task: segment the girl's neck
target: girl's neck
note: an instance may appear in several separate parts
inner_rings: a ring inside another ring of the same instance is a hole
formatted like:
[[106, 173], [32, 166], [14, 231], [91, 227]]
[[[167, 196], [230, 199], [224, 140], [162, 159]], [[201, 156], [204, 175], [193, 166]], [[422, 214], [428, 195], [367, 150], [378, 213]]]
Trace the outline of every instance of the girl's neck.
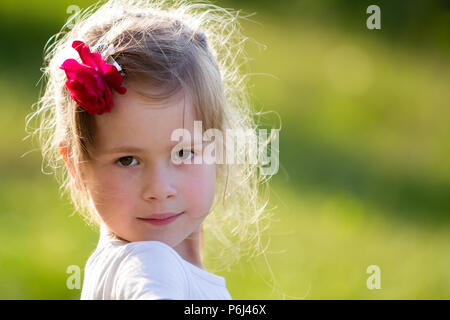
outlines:
[[204, 269], [202, 264], [200, 252], [200, 227], [199, 230], [196, 230], [179, 244], [172, 248], [183, 258], [183, 259], [192, 264], [202, 269]]

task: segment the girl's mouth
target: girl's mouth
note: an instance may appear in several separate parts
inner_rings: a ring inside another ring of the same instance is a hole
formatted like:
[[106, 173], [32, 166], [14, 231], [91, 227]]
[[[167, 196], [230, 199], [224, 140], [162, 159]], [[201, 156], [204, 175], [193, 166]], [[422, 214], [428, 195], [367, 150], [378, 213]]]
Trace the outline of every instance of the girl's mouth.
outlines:
[[159, 214], [151, 215], [152, 218], [138, 218], [139, 220], [155, 225], [166, 225], [176, 220], [180, 215], [184, 213], [185, 212], [182, 212], [178, 214]]

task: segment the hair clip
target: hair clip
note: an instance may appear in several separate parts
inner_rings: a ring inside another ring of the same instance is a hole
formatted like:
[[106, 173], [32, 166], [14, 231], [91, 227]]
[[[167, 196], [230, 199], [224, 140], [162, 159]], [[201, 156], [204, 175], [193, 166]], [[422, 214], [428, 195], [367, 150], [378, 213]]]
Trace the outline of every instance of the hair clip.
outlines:
[[108, 47], [102, 54], [103, 59], [105, 59], [107, 63], [114, 65], [120, 73], [122, 70], [122, 69], [118, 63], [116, 62], [112, 56], [115, 54], [115, 49], [114, 44], [111, 43]]

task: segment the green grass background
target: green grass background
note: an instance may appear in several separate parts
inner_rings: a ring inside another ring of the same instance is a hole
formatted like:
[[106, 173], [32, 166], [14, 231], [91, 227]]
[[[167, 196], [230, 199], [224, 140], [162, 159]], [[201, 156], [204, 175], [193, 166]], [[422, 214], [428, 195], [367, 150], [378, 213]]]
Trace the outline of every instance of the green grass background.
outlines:
[[[382, 12], [382, 29], [370, 31], [365, 26], [367, 2], [333, 1], [283, 1], [276, 5], [268, 1], [215, 2], [219, 5], [258, 13], [249, 19], [258, 22], [243, 21], [243, 33], [262, 45], [249, 42], [248, 49], [251, 92], [256, 110], [277, 111], [283, 124], [280, 133], [280, 170], [272, 181], [271, 203], [274, 220], [263, 236], [263, 242], [269, 244], [265, 255], [249, 261], [245, 256], [230, 272], [222, 272], [233, 299], [450, 299], [450, 116], [449, 9], [444, 2], [379, 2]], [[68, 265], [83, 266], [97, 243], [98, 235], [86, 226], [73, 210], [67, 199], [60, 199], [55, 178], [41, 172], [41, 157], [36, 145], [24, 139], [25, 117], [38, 97], [42, 50], [49, 37], [59, 31], [68, 15], [65, 8], [74, 4], [84, 8], [93, 2], [87, 1], [3, 1], [0, 5], [2, 48], [0, 55], [0, 95], [2, 99], [0, 124], [0, 299], [80, 299], [80, 290], [69, 290], [66, 286]], [[366, 268], [377, 264], [381, 271], [381, 290], [368, 290]], [[269, 114], [265, 120], [276, 128], [279, 124], [276, 114]]]

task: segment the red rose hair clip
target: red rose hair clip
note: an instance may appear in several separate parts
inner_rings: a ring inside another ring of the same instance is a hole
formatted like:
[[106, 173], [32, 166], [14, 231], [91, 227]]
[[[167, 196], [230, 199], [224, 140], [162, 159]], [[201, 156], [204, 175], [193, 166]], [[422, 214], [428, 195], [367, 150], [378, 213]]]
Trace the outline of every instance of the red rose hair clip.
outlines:
[[119, 65], [110, 57], [113, 64], [109, 64], [104, 61], [99, 53], [92, 53], [87, 45], [81, 41], [74, 41], [71, 46], [78, 52], [83, 64], [81, 64], [74, 59], [66, 59], [60, 67], [60, 69], [64, 70], [68, 79], [65, 84], [70, 96], [79, 106], [90, 114], [101, 114], [105, 112], [110, 112], [113, 105], [112, 88], [120, 94], [125, 94], [127, 90], [121, 86], [123, 78], [119, 71], [121, 70]]

